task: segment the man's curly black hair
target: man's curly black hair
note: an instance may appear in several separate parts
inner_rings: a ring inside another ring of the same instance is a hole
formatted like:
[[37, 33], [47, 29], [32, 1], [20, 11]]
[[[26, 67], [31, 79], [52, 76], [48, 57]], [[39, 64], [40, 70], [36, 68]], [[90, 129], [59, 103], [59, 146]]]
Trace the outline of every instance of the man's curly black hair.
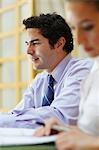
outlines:
[[66, 39], [66, 43], [63, 48], [63, 50], [67, 52], [68, 53], [70, 53], [73, 49], [73, 39], [71, 31], [69, 27], [64, 18], [63, 18], [59, 15], [55, 13], [51, 13], [53, 14], [40, 14], [40, 16], [33, 16], [29, 18], [28, 18], [25, 20], [23, 20], [23, 24], [25, 25], [25, 29], [32, 28], [37, 28], [39, 29], [41, 34], [46, 38], [49, 40], [49, 43], [53, 48], [55, 44], [56, 44], [60, 37], [64, 37]]

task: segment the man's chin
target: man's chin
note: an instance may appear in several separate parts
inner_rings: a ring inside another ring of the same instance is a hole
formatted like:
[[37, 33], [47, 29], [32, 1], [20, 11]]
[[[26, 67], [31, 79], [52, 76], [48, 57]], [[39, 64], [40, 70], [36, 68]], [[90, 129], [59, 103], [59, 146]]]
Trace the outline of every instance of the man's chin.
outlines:
[[33, 64], [32, 68], [33, 66], [33, 70], [38, 70], [38, 67], [35, 67]]
[[42, 67], [33, 65], [33, 69], [36, 70], [44, 70]]

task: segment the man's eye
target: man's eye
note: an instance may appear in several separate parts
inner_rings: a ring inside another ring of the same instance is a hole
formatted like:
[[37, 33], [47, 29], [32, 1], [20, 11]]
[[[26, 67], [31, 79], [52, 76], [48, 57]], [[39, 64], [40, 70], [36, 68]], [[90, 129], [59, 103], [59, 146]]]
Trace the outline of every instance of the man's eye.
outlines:
[[27, 46], [31, 45], [29, 46], [35, 46], [41, 44], [39, 41], [29, 41], [31, 42], [26, 41], [24, 42], [28, 45]]
[[31, 45], [36, 46], [34, 45], [39, 45], [41, 43], [39, 42], [31, 42]]

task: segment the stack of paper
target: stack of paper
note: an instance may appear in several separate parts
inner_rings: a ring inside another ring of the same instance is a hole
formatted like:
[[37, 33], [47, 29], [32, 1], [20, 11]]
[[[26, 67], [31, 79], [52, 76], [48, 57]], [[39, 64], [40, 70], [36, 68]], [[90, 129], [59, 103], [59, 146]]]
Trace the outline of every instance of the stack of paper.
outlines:
[[28, 145], [37, 144], [41, 144], [45, 143], [54, 142], [56, 138], [55, 134], [54, 136], [49, 136], [37, 137], [33, 136], [33, 134], [35, 130], [33, 129], [17, 128], [0, 128], [0, 146], [17, 145]]

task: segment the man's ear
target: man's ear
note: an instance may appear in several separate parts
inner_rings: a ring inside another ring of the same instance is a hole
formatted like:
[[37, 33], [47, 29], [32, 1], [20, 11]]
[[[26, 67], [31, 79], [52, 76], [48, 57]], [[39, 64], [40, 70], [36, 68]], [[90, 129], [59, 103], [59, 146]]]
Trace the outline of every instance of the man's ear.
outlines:
[[60, 37], [56, 44], [55, 43], [55, 47], [59, 49], [63, 49], [64, 46], [66, 42], [66, 39], [64, 37]]

